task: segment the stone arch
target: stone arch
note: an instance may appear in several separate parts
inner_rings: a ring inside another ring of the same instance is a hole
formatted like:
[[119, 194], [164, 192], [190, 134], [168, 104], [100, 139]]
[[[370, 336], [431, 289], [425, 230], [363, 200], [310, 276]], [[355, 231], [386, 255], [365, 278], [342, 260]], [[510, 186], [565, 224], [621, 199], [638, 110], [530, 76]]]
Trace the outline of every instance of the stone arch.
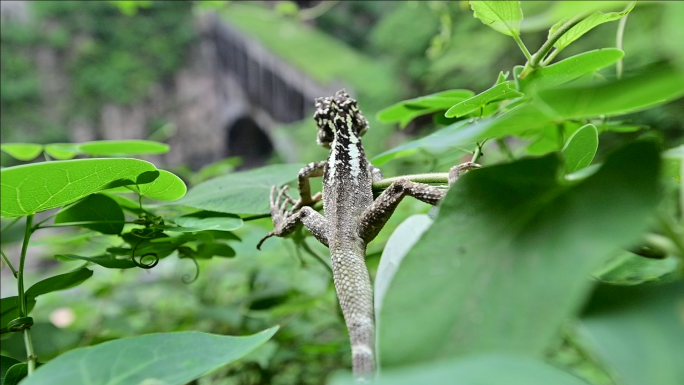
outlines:
[[242, 163], [239, 169], [248, 169], [264, 165], [267, 160], [271, 157], [274, 147], [269, 137], [261, 127], [249, 116], [242, 116], [226, 126], [226, 155], [229, 157], [238, 156], [242, 158]]

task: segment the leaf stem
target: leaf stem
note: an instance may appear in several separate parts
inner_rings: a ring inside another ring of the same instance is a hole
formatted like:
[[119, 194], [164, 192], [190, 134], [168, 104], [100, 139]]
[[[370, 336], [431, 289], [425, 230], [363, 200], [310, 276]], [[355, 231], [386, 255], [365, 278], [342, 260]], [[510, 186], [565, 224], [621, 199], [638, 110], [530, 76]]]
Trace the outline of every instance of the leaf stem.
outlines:
[[[623, 50], [623, 40], [625, 28], [629, 13], [622, 17], [619, 21], [617, 32], [616, 41], [616, 47], [621, 50]], [[620, 79], [622, 77], [623, 69], [623, 56], [616, 62], [616, 71], [617, 79]]]
[[3, 251], [0, 248], [0, 253], [2, 256], [5, 262], [8, 266], [12, 272], [15, 278], [17, 278], [18, 274], [17, 272]]
[[395, 177], [387, 178], [381, 180], [373, 183], [373, 190], [383, 190], [387, 188], [394, 182], [401, 179], [407, 179], [411, 181], [421, 183], [433, 185], [448, 184], [448, 173], [426, 173], [422, 174], [417, 174], [403, 175]]
[[531, 54], [523, 42], [520, 38], [519, 35], [514, 34], [512, 37], [518, 45], [529, 63], [532, 59], [532, 55]]
[[506, 156], [508, 160], [515, 160], [515, 158], [508, 144], [505, 139], [506, 138], [497, 138], [496, 140], [498, 145], [501, 150]]
[[553, 48], [555, 43], [567, 32], [585, 18], [585, 13], [581, 13], [570, 19], [551, 35], [538, 51], [533, 55], [530, 60], [526, 63], [525, 67], [519, 76], [521, 80], [537, 69], [544, 58]]
[[[25, 266], [25, 262], [29, 241], [33, 231], [32, 225], [33, 219], [33, 214], [26, 216], [26, 221], [25, 232], [21, 252], [19, 268], [17, 275], [18, 287], [19, 313], [20, 317], [28, 317], [28, 312], [27, 299], [25, 295], [24, 288], [23, 275]], [[36, 359], [30, 334], [30, 328], [26, 328], [24, 331], [24, 338], [27, 355], [28, 375], [31, 375], [35, 369]]]
[[21, 217], [18, 217], [8, 223], [0, 229], [0, 233], [5, 231], [14, 225]]

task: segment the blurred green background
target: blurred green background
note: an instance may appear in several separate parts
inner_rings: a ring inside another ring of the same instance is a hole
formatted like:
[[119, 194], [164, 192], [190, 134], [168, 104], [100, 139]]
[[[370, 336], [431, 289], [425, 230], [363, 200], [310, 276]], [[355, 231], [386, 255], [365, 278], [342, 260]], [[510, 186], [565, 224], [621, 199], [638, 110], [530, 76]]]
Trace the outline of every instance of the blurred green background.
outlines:
[[[426, 135], [441, 127], [429, 116], [418, 118], [403, 130], [375, 121], [376, 112], [400, 100], [454, 88], [464, 88], [479, 92], [493, 85], [497, 74], [524, 62], [524, 56], [509, 38], [481, 25], [465, 2], [426, 1], [254, 2], [177, 1], [133, 2], [2, 2], [0, 129], [2, 142], [63, 143], [102, 139], [155, 139], [172, 144], [169, 155], [145, 158], [180, 175], [191, 186], [218, 174], [282, 161], [308, 163], [326, 158], [326, 150], [315, 145], [315, 129], [310, 114], [314, 100], [304, 100], [304, 121], [282, 121], [250, 97], [240, 97], [240, 86], [221, 73], [222, 46], [216, 34], [216, 22], [238, 32], [244, 43], [266, 51], [272, 65], [294, 71], [320, 89], [348, 88], [372, 124], [363, 142], [370, 158], [412, 137]], [[75, 347], [143, 333], [194, 330], [233, 335], [251, 334], [278, 323], [283, 327], [274, 338], [251, 355], [196, 382], [202, 384], [320, 384], [333, 370], [350, 367], [348, 338], [334, 294], [330, 273], [313, 256], [296, 248], [290, 239], [271, 239], [260, 253], [254, 246], [272, 224], [266, 218], [236, 231], [241, 240], [230, 242], [238, 256], [200, 261], [200, 276], [193, 284], [182, 283], [182, 276], [196, 274], [191, 261], [169, 258], [150, 271], [96, 269], [95, 276], [77, 289], [47, 295], [35, 308], [34, 342], [43, 361]], [[639, 4], [629, 16], [624, 36], [624, 73], [672, 58], [671, 38], [664, 39], [671, 21], [663, 4]], [[56, 253], [96, 253], [117, 242], [116, 237], [104, 235], [79, 243], [76, 229], [38, 233], [31, 242], [28, 283], [75, 268], [79, 263], [54, 260]], [[668, 149], [684, 142], [684, 100], [680, 100], [626, 117], [632, 126], [658, 127], [656, 135]], [[465, 151], [446, 156], [423, 151], [382, 166], [386, 176], [429, 171], [443, 171], [470, 156]], [[617, 23], [605, 23], [590, 32], [560, 55], [560, 59], [588, 50], [615, 46]], [[373, 275], [385, 241], [397, 225], [412, 213], [427, 212], [429, 206], [407, 199], [368, 251], [368, 263]], [[584, 368], [578, 353], [560, 348], [556, 358], [601, 382], [602, 374], [594, 367]], [[599, 155], [648, 131], [602, 134]], [[528, 47], [535, 50], [545, 40], [547, 31], [528, 25], [522, 36]], [[2, 353], [19, 358], [25, 353], [19, 335], [3, 340]], [[17, 255], [21, 234], [3, 233], [2, 245], [7, 255]], [[545, 12], [550, 2], [525, 1], [522, 5], [526, 19]], [[10, 271], [2, 270], [2, 298], [17, 293]], [[511, 144], [516, 153], [534, 153], [529, 141], [519, 139]], [[315, 242], [308, 242], [315, 253], [327, 257], [327, 249]], [[497, 153], [485, 150], [484, 164], [498, 161]], [[21, 163], [3, 154], [1, 162], [4, 167]], [[605, 77], [615, 76], [613, 67], [606, 69]], [[214, 163], [230, 157], [238, 157], [227, 163]]]

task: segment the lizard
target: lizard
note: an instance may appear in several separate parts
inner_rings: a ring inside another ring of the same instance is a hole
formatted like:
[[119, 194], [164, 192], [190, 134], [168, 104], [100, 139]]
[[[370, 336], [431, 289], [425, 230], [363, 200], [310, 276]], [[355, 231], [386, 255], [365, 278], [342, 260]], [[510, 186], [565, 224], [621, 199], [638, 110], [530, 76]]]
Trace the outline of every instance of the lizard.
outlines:
[[[295, 200], [287, 193], [289, 186], [285, 185], [278, 191], [278, 186], [272, 186], [269, 203], [274, 230], [268, 233], [257, 245], [258, 250], [265, 240], [273, 236], [284, 237], [294, 232], [298, 225], [303, 224], [317, 240], [329, 248], [333, 273], [334, 285], [350, 337], [354, 377], [359, 381], [370, 381], [375, 371], [375, 327], [372, 286], [368, 270], [365, 263], [366, 245], [375, 238], [405, 196], [411, 196], [429, 204], [437, 205], [446, 193], [443, 189], [402, 178], [395, 181], [374, 200], [371, 184], [383, 179], [380, 169], [372, 165], [366, 157], [360, 138], [370, 129], [368, 122], [359, 109], [357, 101], [351, 98], [344, 90], [339, 90], [333, 97], [316, 98], [314, 116], [317, 126], [317, 143], [330, 150], [327, 160], [310, 163], [300, 170], [298, 177], [299, 200]], [[451, 168], [449, 175], [449, 185], [453, 184], [462, 172], [481, 167], [477, 164], [468, 162]], [[323, 177], [323, 191], [312, 196], [309, 178]], [[323, 215], [309, 206], [323, 199]], [[292, 209], [286, 210], [289, 204], [293, 205]]]

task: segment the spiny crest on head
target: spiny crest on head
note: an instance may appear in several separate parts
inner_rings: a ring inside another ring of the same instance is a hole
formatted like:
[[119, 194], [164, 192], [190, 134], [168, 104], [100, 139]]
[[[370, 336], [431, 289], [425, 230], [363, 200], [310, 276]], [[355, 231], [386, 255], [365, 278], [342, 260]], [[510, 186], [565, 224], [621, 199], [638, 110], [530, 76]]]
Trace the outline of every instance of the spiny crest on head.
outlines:
[[361, 136], [365, 134], [369, 127], [368, 122], [361, 112], [358, 107], [357, 101], [351, 98], [344, 89], [339, 91], [333, 96], [314, 99], [316, 109], [314, 117], [318, 127], [317, 143], [325, 148], [329, 148], [334, 138], [334, 130], [339, 130], [344, 128], [334, 123], [340, 121], [345, 122], [349, 115], [352, 120], [352, 128], [357, 135]]

